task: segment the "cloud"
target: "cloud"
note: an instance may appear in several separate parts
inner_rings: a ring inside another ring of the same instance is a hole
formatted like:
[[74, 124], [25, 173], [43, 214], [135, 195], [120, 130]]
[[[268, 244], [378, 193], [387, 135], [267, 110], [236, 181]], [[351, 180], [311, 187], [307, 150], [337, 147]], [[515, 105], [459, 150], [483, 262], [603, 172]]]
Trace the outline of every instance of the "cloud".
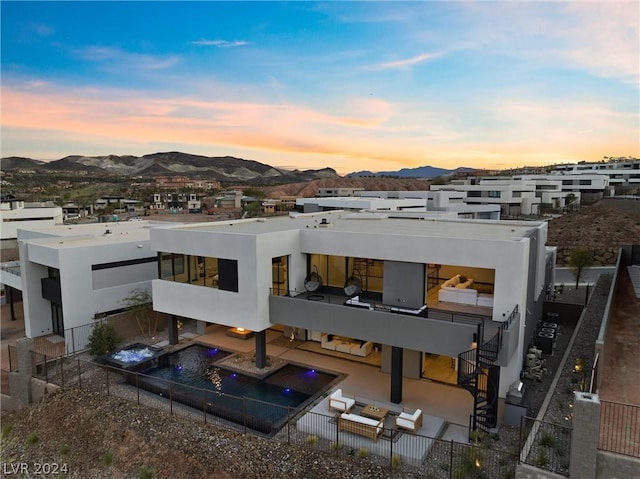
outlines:
[[222, 40], [213, 40], [199, 39], [201, 40], [192, 41], [191, 44], [199, 46], [214, 46], [218, 48], [227, 48], [238, 47], [242, 46], [249, 45], [249, 42], [245, 41], [237, 40], [232, 41]]
[[35, 24], [31, 24], [31, 29], [38, 35], [43, 37], [47, 37], [53, 35], [55, 32], [54, 28], [50, 26], [42, 24], [37, 24], [33, 23]]
[[561, 54], [568, 61], [589, 71], [593, 74], [601, 77], [620, 78], [625, 82], [637, 85], [640, 80], [640, 4], [636, 2], [572, 2], [566, 6], [566, 14], [574, 20], [572, 25], [563, 30], [568, 44]]
[[179, 62], [179, 57], [174, 55], [156, 56], [145, 54], [128, 52], [119, 48], [94, 45], [74, 50], [72, 53], [75, 57], [81, 60], [102, 64], [106, 68], [125, 68], [129, 70], [157, 70], [169, 68]]
[[432, 61], [442, 57], [444, 55], [441, 53], [426, 53], [405, 59], [373, 65], [366, 68], [368, 70], [378, 70], [401, 69], [407, 69], [412, 66], [422, 63]]

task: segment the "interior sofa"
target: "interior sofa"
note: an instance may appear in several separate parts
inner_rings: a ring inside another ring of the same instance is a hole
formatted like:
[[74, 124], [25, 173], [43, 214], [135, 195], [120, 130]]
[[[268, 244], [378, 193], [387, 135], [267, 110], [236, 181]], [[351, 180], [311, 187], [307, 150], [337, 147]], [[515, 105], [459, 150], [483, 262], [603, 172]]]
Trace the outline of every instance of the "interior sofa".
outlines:
[[367, 357], [373, 350], [373, 342], [354, 339], [324, 333], [321, 337], [321, 347], [325, 349], [342, 352], [361, 357]]
[[473, 279], [462, 277], [459, 273], [442, 284], [438, 294], [438, 300], [440, 301], [451, 302], [460, 304], [477, 305], [478, 291], [472, 287], [473, 285]]
[[355, 398], [348, 397], [343, 395], [342, 389], [338, 388], [329, 397], [329, 410], [333, 409], [344, 412], [348, 413], [355, 404]]

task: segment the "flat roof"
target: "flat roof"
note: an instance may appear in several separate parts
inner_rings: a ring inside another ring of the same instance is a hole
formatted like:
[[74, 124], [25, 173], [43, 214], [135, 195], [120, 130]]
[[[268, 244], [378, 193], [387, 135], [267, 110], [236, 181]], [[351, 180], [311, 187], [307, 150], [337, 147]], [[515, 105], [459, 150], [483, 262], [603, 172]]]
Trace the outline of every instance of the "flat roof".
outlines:
[[144, 221], [123, 221], [119, 222], [91, 223], [72, 225], [59, 225], [41, 228], [32, 228], [18, 229], [24, 231], [31, 231], [47, 235], [46, 237], [30, 238], [21, 237], [21, 239], [28, 239], [29, 243], [37, 244], [58, 249], [129, 242], [141, 242], [150, 240], [150, 230], [152, 226], [163, 223]]
[[[543, 222], [535, 221], [479, 220], [464, 219], [432, 218], [427, 211], [422, 219], [413, 212], [402, 218], [402, 212], [371, 213], [367, 212], [355, 213], [335, 210], [330, 212], [299, 214], [270, 218], [261, 218], [246, 220], [224, 221], [186, 225], [162, 227], [162, 229], [255, 235], [265, 234], [296, 229], [315, 229], [351, 233], [357, 233], [408, 236], [467, 238], [499, 240], [510, 240], [527, 237], [531, 230], [539, 228]], [[322, 224], [324, 218], [327, 224]]]

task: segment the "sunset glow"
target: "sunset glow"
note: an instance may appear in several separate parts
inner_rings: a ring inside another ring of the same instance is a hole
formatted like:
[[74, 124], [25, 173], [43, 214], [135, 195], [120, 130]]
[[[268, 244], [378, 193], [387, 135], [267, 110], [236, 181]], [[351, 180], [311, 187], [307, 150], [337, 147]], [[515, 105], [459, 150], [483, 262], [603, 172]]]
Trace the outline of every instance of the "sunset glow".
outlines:
[[169, 150], [211, 156], [235, 156], [286, 168], [310, 169], [333, 167], [340, 174], [361, 170], [381, 171], [420, 166], [494, 168], [599, 160], [604, 156], [640, 156], [640, 61], [639, 2], [425, 2], [284, 2], [2, 2], [2, 101], [2, 156], [20, 156], [51, 161], [68, 155], [147, 154]]

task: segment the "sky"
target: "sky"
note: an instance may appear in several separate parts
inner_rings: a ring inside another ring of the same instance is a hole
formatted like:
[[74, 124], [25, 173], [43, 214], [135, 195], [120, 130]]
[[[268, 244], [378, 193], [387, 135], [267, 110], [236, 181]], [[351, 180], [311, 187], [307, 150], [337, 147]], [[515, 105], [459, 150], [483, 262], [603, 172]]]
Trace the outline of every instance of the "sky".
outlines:
[[606, 156], [640, 156], [640, 1], [607, 1], [537, 2], [519, 1], [299, 2], [93, 2], [1, 2], [1, 155], [53, 160], [69, 155], [140, 155], [170, 151], [212, 156], [234, 156], [288, 169], [334, 168], [340, 175], [359, 170], [390, 171], [427, 165], [450, 169], [462, 166], [493, 169], [599, 160]]

